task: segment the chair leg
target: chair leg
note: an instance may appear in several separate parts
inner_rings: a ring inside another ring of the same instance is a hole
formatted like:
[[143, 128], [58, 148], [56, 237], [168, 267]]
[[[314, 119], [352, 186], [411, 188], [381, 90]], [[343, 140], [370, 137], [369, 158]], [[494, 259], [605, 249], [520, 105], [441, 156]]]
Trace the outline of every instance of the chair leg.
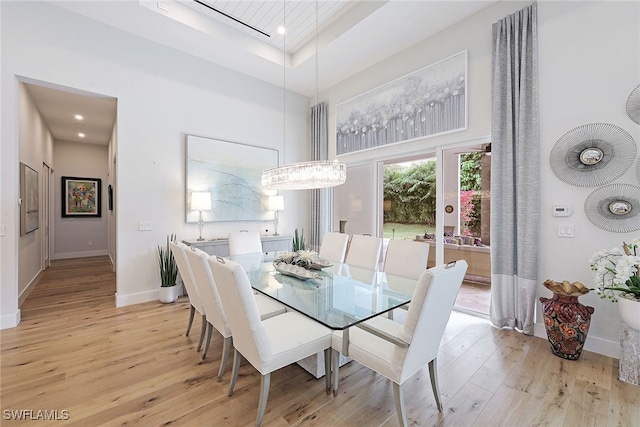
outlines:
[[186, 334], [186, 336], [189, 336], [190, 330], [194, 319], [195, 311], [195, 307], [192, 305], [191, 304], [189, 320], [187, 329]]
[[201, 351], [207, 326], [207, 322], [206, 317], [203, 313], [202, 318], [202, 325], [199, 343], [197, 349], [198, 352]]
[[229, 355], [231, 346], [232, 346], [232, 337], [227, 337], [229, 338], [224, 338], [223, 347], [222, 358], [219, 370], [218, 377], [218, 382], [221, 381], [225, 370]]
[[206, 357], [209, 348], [213, 330], [214, 329], [213, 325], [207, 322], [207, 326], [208, 330], [207, 335], [207, 340], [206, 338], [204, 349], [202, 353], [202, 359], [203, 361]]
[[332, 383], [333, 391], [333, 396], [337, 396], [338, 389], [339, 383], [339, 359], [340, 353], [336, 350], [332, 350], [332, 362], [333, 368], [332, 366], [333, 373], [332, 371], [333, 377]]
[[439, 412], [443, 412], [443, 406], [441, 400], [438, 382], [437, 373], [437, 361], [436, 363], [437, 358], [435, 358], [429, 362], [428, 367], [429, 365], [429, 371], [431, 382], [431, 384], [436, 402]]
[[330, 394], [331, 392], [331, 374], [332, 350], [333, 349], [329, 348], [324, 350], [325, 373], [325, 380], [326, 394]]
[[234, 359], [232, 371], [232, 377], [230, 382], [230, 386], [228, 396], [230, 396], [233, 394], [233, 390], [235, 386], [237, 379], [240, 366], [242, 360], [242, 356], [238, 350], [234, 348]]
[[266, 407], [269, 392], [270, 382], [270, 373], [261, 376], [261, 390], [259, 400], [258, 413], [256, 422], [256, 426], [261, 426]]
[[393, 384], [395, 404], [398, 417], [401, 426], [405, 427], [409, 424], [407, 424], [406, 412], [404, 402], [404, 394], [402, 386], [394, 382]]

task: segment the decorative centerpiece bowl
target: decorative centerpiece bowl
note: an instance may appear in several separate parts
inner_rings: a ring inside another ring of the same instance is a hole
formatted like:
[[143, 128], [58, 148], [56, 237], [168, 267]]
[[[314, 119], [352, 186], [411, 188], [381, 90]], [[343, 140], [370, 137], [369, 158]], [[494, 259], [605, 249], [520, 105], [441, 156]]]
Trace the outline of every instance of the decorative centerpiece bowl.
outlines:
[[275, 258], [273, 262], [274, 266], [281, 263], [290, 264], [298, 266], [307, 269], [319, 270], [324, 267], [327, 267], [331, 265], [328, 261], [320, 258], [318, 252], [307, 250], [299, 250], [294, 252], [286, 252]]

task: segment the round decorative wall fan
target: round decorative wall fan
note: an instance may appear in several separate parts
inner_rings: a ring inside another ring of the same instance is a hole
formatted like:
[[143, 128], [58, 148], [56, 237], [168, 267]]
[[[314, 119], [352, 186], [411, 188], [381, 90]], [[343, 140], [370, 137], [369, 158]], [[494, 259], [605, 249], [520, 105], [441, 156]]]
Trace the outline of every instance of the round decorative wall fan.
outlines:
[[572, 185], [584, 187], [603, 185], [620, 177], [626, 172], [633, 162], [636, 156], [637, 149], [634, 139], [624, 130], [614, 125], [605, 123], [592, 123], [577, 127], [568, 132], [557, 141], [550, 154], [550, 162], [552, 169], [558, 178]]
[[610, 184], [605, 186], [598, 188], [589, 195], [585, 201], [584, 208], [586, 215], [593, 224], [602, 229], [607, 231], [625, 233], [640, 230], [640, 187], [629, 184]]
[[627, 100], [626, 106], [626, 110], [628, 115], [635, 123], [640, 124], [640, 85], [638, 85], [630, 94]]

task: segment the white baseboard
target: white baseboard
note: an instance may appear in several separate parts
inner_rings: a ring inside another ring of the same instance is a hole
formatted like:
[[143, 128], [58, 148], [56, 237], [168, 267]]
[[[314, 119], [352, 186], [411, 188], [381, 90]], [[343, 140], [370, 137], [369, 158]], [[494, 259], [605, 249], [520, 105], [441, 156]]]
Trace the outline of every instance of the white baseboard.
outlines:
[[116, 291], [115, 298], [116, 307], [123, 307], [125, 306], [159, 300], [159, 290], [152, 290], [154, 291], [149, 291], [126, 295], [119, 295]]
[[[589, 351], [596, 353], [617, 359], [620, 357], [620, 346], [619, 342], [611, 341], [589, 335], [588, 335], [583, 349]], [[544, 324], [535, 323], [534, 328], [534, 336], [548, 340]]]
[[43, 272], [41, 269], [38, 273], [25, 288], [19, 295], [18, 300], [18, 306], [19, 308], [29, 295], [35, 288], [37, 284], [40, 280], [42, 276]]
[[21, 312], [19, 308], [15, 313], [0, 316], [0, 329], [6, 329], [16, 327], [20, 323], [21, 317]]
[[72, 252], [66, 253], [55, 253], [55, 259], [64, 259], [77, 258], [90, 257], [108, 255], [107, 250], [97, 250], [93, 251]]

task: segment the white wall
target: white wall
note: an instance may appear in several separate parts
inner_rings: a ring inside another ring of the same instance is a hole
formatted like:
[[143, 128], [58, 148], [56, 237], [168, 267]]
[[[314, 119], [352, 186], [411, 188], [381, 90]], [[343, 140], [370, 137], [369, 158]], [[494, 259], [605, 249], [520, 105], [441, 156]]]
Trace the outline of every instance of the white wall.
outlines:
[[[159, 280], [155, 248], [164, 242], [168, 234], [177, 233], [179, 239], [197, 238], [197, 225], [184, 223], [185, 183], [185, 135], [190, 134], [279, 149], [281, 163], [284, 159], [282, 89], [95, 22], [46, 3], [34, 2], [0, 2], [2, 51], [2, 173], [9, 177], [2, 180], [2, 224], [7, 224], [7, 236], [2, 238], [2, 282], [0, 286], [3, 316], [17, 317], [17, 294], [16, 259], [9, 254], [18, 245], [15, 230], [17, 223], [17, 151], [18, 147], [15, 76], [22, 76], [118, 98], [116, 187], [117, 231], [116, 239], [117, 267], [117, 305], [123, 305], [156, 299]], [[309, 159], [308, 98], [288, 92], [286, 107], [286, 162]], [[282, 235], [309, 224], [308, 195], [304, 192], [285, 192], [285, 206], [299, 206], [280, 212], [280, 231]], [[226, 235], [230, 230], [272, 228], [272, 223], [253, 222], [249, 223], [214, 223], [204, 228], [211, 235]], [[150, 221], [153, 231], [138, 231], [138, 221]]]
[[[640, 128], [625, 115], [625, 102], [630, 92], [640, 81], [640, 2], [587, 2], [541, 1], [538, 6], [541, 165], [542, 183], [540, 273], [539, 295], [549, 296], [550, 292], [541, 285], [545, 279], [579, 281], [593, 287], [587, 260], [596, 250], [615, 246], [639, 234], [625, 235], [602, 231], [589, 222], [583, 212], [584, 199], [595, 189], [574, 187], [557, 179], [549, 166], [549, 154], [557, 139], [574, 127], [591, 122], [604, 122], [616, 124], [632, 134], [636, 141], [640, 141]], [[348, 164], [359, 164], [430, 151], [437, 145], [450, 146], [464, 141], [481, 139], [490, 134], [491, 116], [491, 50], [492, 24], [532, 2], [500, 2], [333, 87], [320, 94], [320, 99], [327, 101], [329, 106], [330, 159], [335, 155], [335, 109], [337, 104], [461, 51], [468, 50], [468, 130], [342, 156]], [[618, 358], [618, 339], [619, 319], [616, 305], [602, 300], [593, 292], [579, 300], [596, 308], [585, 348]], [[551, 217], [551, 206], [555, 203], [569, 203], [575, 208], [573, 216], [563, 219]], [[576, 238], [557, 238], [557, 226], [562, 223], [575, 225]], [[624, 176], [616, 181], [637, 185], [635, 164]], [[546, 337], [537, 301], [536, 336]]]
[[[42, 119], [29, 92], [23, 83], [14, 82], [18, 89], [19, 128], [18, 137], [20, 142], [19, 153], [19, 160], [38, 172], [38, 179], [42, 180], [42, 165], [45, 161], [48, 165], [52, 165], [52, 149], [53, 141], [49, 131]], [[18, 292], [21, 296], [36, 280], [41, 271], [42, 265], [41, 261], [42, 224], [39, 229], [20, 237], [19, 225], [16, 231], [19, 241], [19, 259]], [[41, 212], [43, 200], [42, 195], [39, 200]], [[19, 180], [19, 175], [15, 177]], [[3, 318], [5, 313], [3, 309]]]
[[[74, 258], [92, 256], [107, 255], [108, 208], [107, 204], [108, 160], [108, 146], [57, 140], [54, 144], [55, 181], [54, 190], [56, 202], [54, 208], [55, 242], [54, 249], [54, 259]], [[92, 178], [101, 179], [100, 217], [62, 217], [62, 203], [63, 199], [61, 181], [62, 177]]]
[[107, 218], [108, 240], [107, 246], [108, 253], [115, 271], [116, 263], [116, 221], [115, 198], [116, 194], [115, 189], [117, 186], [116, 165], [117, 141], [117, 120], [114, 125], [108, 147], [108, 178], [106, 186], [108, 192], [108, 186], [111, 185], [114, 190], [112, 191], [113, 197], [112, 206], [114, 210], [109, 210], [108, 205], [108, 194], [107, 197], [107, 207], [105, 211]]
[[[549, 155], [556, 141], [567, 132], [580, 125], [597, 122], [614, 124], [629, 132], [638, 144], [640, 140], [640, 126], [631, 121], [624, 108], [629, 94], [640, 82], [640, 2], [547, 2], [539, 3], [539, 49], [540, 123], [542, 182], [541, 260], [540, 279], [579, 281], [589, 286], [594, 286], [587, 261], [598, 249], [609, 249], [639, 236], [639, 232], [627, 234], [606, 232], [591, 224], [584, 213], [584, 200], [596, 189], [576, 187], [559, 180], [549, 167]], [[596, 343], [602, 352], [618, 357], [619, 326], [617, 305], [599, 298], [594, 291], [580, 298], [581, 303], [595, 307], [588, 339], [585, 348], [592, 349]], [[571, 204], [574, 214], [566, 218], [556, 218], [551, 215], [552, 204]], [[575, 238], [557, 238], [557, 225], [575, 225]], [[638, 185], [635, 175], [636, 165], [635, 161], [630, 170], [614, 182]], [[542, 323], [538, 320], [536, 334], [544, 335]], [[540, 295], [549, 296], [550, 292], [541, 287]], [[538, 319], [541, 315], [538, 305]]]

